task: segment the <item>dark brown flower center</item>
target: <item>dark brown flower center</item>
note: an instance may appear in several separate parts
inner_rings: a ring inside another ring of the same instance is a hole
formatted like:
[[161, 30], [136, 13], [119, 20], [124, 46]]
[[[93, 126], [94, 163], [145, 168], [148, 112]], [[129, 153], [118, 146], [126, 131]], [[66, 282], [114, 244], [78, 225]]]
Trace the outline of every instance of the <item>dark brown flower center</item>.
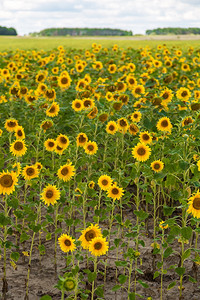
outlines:
[[169, 125], [167, 120], [163, 120], [161, 123], [161, 126], [165, 128], [165, 127], [169, 127], [167, 126]]
[[23, 143], [19, 141], [17, 142], [15, 142], [14, 147], [15, 150], [18, 151], [22, 150], [23, 148]]
[[54, 98], [54, 94], [55, 96], [54, 91], [46, 91], [46, 96], [51, 99], [52, 98]]
[[62, 167], [61, 173], [64, 177], [65, 176], [69, 173], [69, 171], [68, 167], [64, 167], [63, 169]]
[[141, 92], [141, 88], [136, 88], [135, 91], [136, 94], [140, 94]]
[[81, 107], [81, 103], [80, 102], [76, 102], [75, 105], [76, 108], [80, 108]]
[[130, 84], [134, 84], [135, 82], [136, 81], [132, 78], [130, 78], [129, 81]]
[[23, 134], [21, 129], [20, 129], [17, 131], [17, 134], [20, 138]]
[[114, 125], [110, 125], [109, 128], [110, 131], [114, 131], [115, 128]]
[[48, 145], [50, 148], [54, 147], [55, 144], [53, 142], [49, 142]]
[[70, 240], [66, 240], [65, 239], [64, 244], [69, 247], [70, 245], [71, 247], [71, 241]]
[[155, 163], [154, 165], [154, 169], [159, 170], [161, 166], [159, 163]]
[[79, 138], [79, 142], [81, 143], [85, 143], [86, 141], [86, 137], [85, 139], [84, 135], [80, 135]]
[[7, 126], [13, 128], [17, 125], [16, 122], [12, 121], [9, 121], [7, 124]]
[[29, 176], [31, 176], [35, 174], [35, 172], [34, 168], [30, 167], [26, 169], [26, 174]]
[[148, 141], [150, 138], [151, 137], [147, 134], [143, 134], [142, 137], [144, 141]]
[[67, 84], [68, 82], [68, 78], [64, 77], [61, 79], [61, 83], [63, 84]]
[[90, 107], [91, 105], [91, 101], [89, 100], [85, 100], [83, 104], [84, 104], [84, 107]]
[[38, 76], [38, 81], [42, 81], [44, 78], [44, 74], [43, 76], [42, 74]]
[[104, 179], [102, 181], [102, 185], [104, 185], [104, 186], [108, 185], [108, 180]]
[[5, 174], [7, 175], [3, 175], [0, 179], [0, 185], [4, 187], [11, 187], [13, 183], [13, 180], [11, 175]]
[[95, 231], [91, 229], [91, 231], [90, 229], [87, 233], [86, 231], [85, 238], [88, 242], [95, 238], [96, 236], [96, 235]]
[[193, 204], [192, 204], [194, 209], [199, 210], [200, 210], [200, 198], [196, 198], [193, 200]]
[[138, 155], [141, 156], [145, 155], [146, 154], [146, 150], [142, 147], [140, 147], [137, 151]]
[[54, 194], [52, 190], [48, 190], [46, 193], [46, 197], [49, 199], [53, 197]]
[[56, 107], [54, 105], [52, 106], [51, 107], [49, 110], [50, 113], [54, 113], [56, 109]]
[[96, 250], [100, 250], [102, 247], [102, 243], [100, 242], [98, 242], [94, 244], [95, 251]]
[[166, 92], [162, 95], [163, 99], [167, 99], [169, 96], [170, 95]]
[[67, 139], [63, 136], [62, 135], [59, 139], [62, 144], [67, 144]]
[[122, 127], [126, 127], [127, 126], [127, 122], [123, 119], [119, 121], [120, 126]]
[[188, 95], [187, 91], [183, 91], [181, 94], [182, 97], [186, 97]]
[[89, 151], [93, 151], [94, 150], [94, 146], [92, 145], [88, 145], [87, 147]]
[[112, 189], [112, 194], [116, 195], [120, 193], [119, 192], [118, 187], [117, 189], [116, 187]]

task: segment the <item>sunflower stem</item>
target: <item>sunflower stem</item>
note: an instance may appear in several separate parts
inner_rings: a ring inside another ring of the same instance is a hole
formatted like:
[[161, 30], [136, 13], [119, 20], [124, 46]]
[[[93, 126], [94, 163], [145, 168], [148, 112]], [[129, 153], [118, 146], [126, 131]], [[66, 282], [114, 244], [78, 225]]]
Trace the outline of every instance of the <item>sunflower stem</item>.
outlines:
[[[4, 256], [3, 271], [3, 286], [2, 288], [3, 296], [6, 300], [6, 294], [8, 291], [8, 287], [6, 270], [7, 270], [6, 265], [6, 261], [7, 255], [6, 250], [7, 250], [6, 246], [7, 236], [7, 225], [5, 225], [4, 228], [4, 239], [3, 246], [4, 244], [3, 249]], [[7, 198], [7, 194], [4, 199], [5, 199], [5, 203], [4, 210], [5, 217], [9, 216], [8, 215], [8, 211]]]
[[164, 299], [163, 298], [163, 273], [164, 267], [163, 269], [164, 260], [163, 253], [164, 253], [163, 249], [164, 239], [164, 229], [162, 229], [162, 233], [161, 248], [161, 264], [162, 262], [161, 271], [161, 279], [160, 294], [160, 300]]
[[[94, 286], [95, 288], [95, 280], [93, 280], [92, 285], [91, 300], [95, 299], [94, 298], [94, 294], [95, 290]], [[97, 269], [97, 256], [95, 256], [94, 261], [94, 273], [96, 273]]]
[[57, 273], [57, 234], [58, 236], [57, 231], [58, 215], [59, 203], [56, 203], [55, 218], [55, 238], [54, 253], [54, 262], [55, 276]]

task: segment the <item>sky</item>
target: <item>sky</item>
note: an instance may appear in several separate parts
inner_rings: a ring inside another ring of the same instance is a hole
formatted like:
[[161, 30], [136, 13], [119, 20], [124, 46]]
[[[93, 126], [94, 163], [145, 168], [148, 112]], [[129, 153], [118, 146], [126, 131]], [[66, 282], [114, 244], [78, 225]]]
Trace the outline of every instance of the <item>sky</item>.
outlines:
[[33, 32], [38, 32], [43, 29], [61, 27], [77, 27], [100, 28], [115, 28], [119, 29], [130, 30], [135, 34], [145, 34], [146, 29], [154, 29], [160, 27], [200, 27], [200, 0], [60, 0], [0, 0], [0, 26], [14, 27], [19, 35], [26, 35]]

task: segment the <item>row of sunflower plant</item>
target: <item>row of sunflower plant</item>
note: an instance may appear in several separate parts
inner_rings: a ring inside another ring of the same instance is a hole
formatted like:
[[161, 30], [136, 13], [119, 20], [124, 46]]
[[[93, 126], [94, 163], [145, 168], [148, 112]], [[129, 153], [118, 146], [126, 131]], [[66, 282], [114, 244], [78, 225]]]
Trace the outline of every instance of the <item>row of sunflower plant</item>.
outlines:
[[[111, 293], [116, 296], [120, 294], [123, 299], [164, 299], [165, 295], [182, 299], [185, 285], [193, 283], [194, 291], [198, 286], [198, 266], [200, 262], [198, 238], [200, 211], [199, 173], [200, 169], [199, 139], [200, 101], [200, 50], [191, 47], [185, 52], [175, 47], [169, 48], [159, 44], [157, 48], [123, 49], [115, 44], [110, 50], [94, 43], [89, 50], [65, 49], [61, 46], [48, 52], [31, 50], [27, 51], [19, 50], [0, 53], [0, 227], [1, 262], [3, 266], [2, 283], [2, 298], [6, 299], [9, 289], [8, 263], [16, 270], [19, 260], [27, 261], [24, 291], [26, 300], [29, 296], [32, 255], [38, 255], [39, 267], [43, 266], [49, 240], [53, 250], [52, 265], [57, 279], [55, 283], [60, 292], [61, 299], [96, 299], [106, 299]], [[58, 261], [63, 260], [65, 267], [58, 270]], [[159, 292], [152, 294], [152, 287], [156, 284]]]

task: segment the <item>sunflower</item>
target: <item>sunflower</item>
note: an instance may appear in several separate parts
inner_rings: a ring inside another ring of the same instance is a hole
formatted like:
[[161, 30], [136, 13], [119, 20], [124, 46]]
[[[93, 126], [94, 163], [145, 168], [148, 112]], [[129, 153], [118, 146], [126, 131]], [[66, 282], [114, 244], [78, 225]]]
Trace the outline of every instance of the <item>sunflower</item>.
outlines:
[[110, 74], [114, 74], [116, 72], [117, 68], [118, 67], [114, 64], [110, 64], [108, 67], [108, 70]]
[[51, 152], [55, 150], [56, 146], [56, 141], [53, 139], [47, 139], [44, 143], [44, 145], [47, 151], [51, 151]]
[[89, 251], [90, 251], [92, 255], [97, 256], [105, 255], [108, 250], [108, 242], [106, 242], [106, 239], [102, 237], [95, 237], [90, 243], [89, 247]]
[[138, 122], [141, 120], [142, 114], [138, 111], [136, 111], [132, 113], [131, 118], [132, 121], [137, 123]]
[[143, 85], [135, 85], [132, 90], [132, 93], [136, 99], [137, 98], [141, 96], [141, 95], [145, 93], [145, 89]]
[[69, 163], [64, 165], [60, 167], [57, 174], [59, 178], [60, 179], [61, 179], [66, 182], [70, 180], [74, 175], [75, 173], [75, 169], [71, 162]]
[[106, 132], [113, 135], [118, 131], [118, 126], [116, 122], [114, 121], [109, 121], [107, 125], [106, 126]]
[[51, 106], [46, 110], [46, 115], [50, 117], [54, 117], [58, 115], [60, 108], [58, 103], [57, 102], [53, 102]]
[[71, 84], [71, 80], [72, 81], [68, 73], [69, 72], [65, 72], [63, 73], [62, 73], [60, 77], [58, 79], [58, 84], [60, 88], [64, 90], [69, 88]]
[[136, 135], [139, 131], [139, 129], [136, 124], [132, 123], [129, 125], [129, 133], [133, 135]]
[[191, 93], [189, 89], [184, 87], [181, 87], [176, 93], [176, 97], [180, 100], [188, 101], [191, 96]]
[[56, 154], [62, 155], [62, 154], [65, 149], [64, 148], [60, 146], [56, 143], [56, 146], [54, 150]]
[[54, 89], [48, 89], [46, 90], [44, 95], [46, 99], [50, 101], [54, 101], [56, 98], [56, 93]]
[[83, 99], [83, 105], [84, 109], [88, 109], [89, 107], [89, 109], [93, 108], [95, 104], [93, 99], [88, 98], [84, 98], [86, 99]]
[[15, 185], [17, 184], [18, 180], [16, 172], [13, 171], [9, 172], [5, 172], [4, 171], [0, 173], [0, 194], [6, 195], [4, 194], [10, 195], [15, 189]]
[[158, 120], [160, 121], [158, 121], [156, 126], [158, 130], [165, 132], [171, 132], [172, 126], [172, 125], [169, 118], [168, 117], [164, 117], [160, 119]]
[[115, 82], [116, 90], [118, 93], [124, 93], [126, 91], [127, 87], [126, 83], [122, 82], [123, 81], [118, 81], [116, 84]]
[[36, 168], [40, 171], [43, 167], [41, 163], [40, 162], [36, 162], [34, 166], [36, 166]]
[[65, 150], [69, 145], [69, 140], [67, 136], [63, 134], [59, 134], [59, 135], [56, 140], [57, 145], [61, 147]]
[[76, 248], [76, 246], [74, 242], [75, 242], [75, 239], [71, 239], [73, 238], [71, 237], [70, 236], [66, 234], [62, 234], [58, 239], [58, 242], [62, 251], [66, 253], [70, 251], [72, 251], [73, 252]]
[[126, 82], [127, 82], [129, 88], [131, 89], [135, 86], [137, 85], [137, 81], [133, 74], [129, 74], [126, 78]]
[[192, 214], [193, 216], [194, 217], [199, 219], [200, 217], [200, 193], [198, 189], [195, 195], [194, 193], [193, 196], [188, 199], [188, 204], [189, 206], [187, 212]]
[[88, 141], [84, 146], [85, 152], [90, 155], [93, 155], [97, 152], [98, 148], [97, 143], [95, 142]]
[[25, 139], [25, 135], [24, 130], [22, 126], [17, 126], [15, 129], [15, 136], [16, 138], [22, 140], [20, 139]]
[[123, 105], [124, 104], [120, 101], [117, 101], [113, 103], [113, 109], [117, 111], [120, 111]]
[[90, 243], [93, 239], [97, 237], [101, 237], [102, 236], [101, 231], [101, 229], [100, 229], [98, 224], [93, 225], [92, 223], [90, 226], [81, 232], [82, 233], [80, 237], [79, 238], [80, 242], [81, 240], [81, 246], [85, 249], [89, 249]]
[[14, 169], [15, 169], [17, 170], [13, 172], [15, 172], [17, 176], [21, 173], [21, 166], [19, 162], [17, 162], [13, 164], [12, 167]]
[[24, 141], [23, 140], [19, 140], [19, 139], [15, 141], [10, 145], [10, 151], [14, 156], [18, 157], [22, 156], [26, 153], [27, 149], [27, 148]]
[[3, 130], [0, 129], [0, 138], [2, 136]]
[[95, 183], [94, 181], [90, 181], [88, 184], [88, 186], [90, 189], [94, 189]]
[[142, 143], [147, 144], [151, 144], [152, 140], [152, 138], [148, 131], [144, 131], [146, 132], [141, 132], [139, 136], [141, 144]]
[[164, 163], [162, 161], [158, 160], [157, 161], [153, 161], [151, 164], [151, 167], [153, 171], [158, 172], [162, 171], [162, 170], [164, 167]]
[[37, 83], [41, 83], [45, 81], [46, 77], [46, 74], [42, 72], [40, 72], [36, 75], [35, 80]]
[[121, 118], [117, 121], [118, 127], [118, 128], [121, 132], [126, 133], [126, 131], [127, 131], [129, 126], [128, 122], [126, 118]]
[[113, 184], [107, 191], [107, 196], [113, 199], [114, 200], [118, 199], [118, 200], [123, 196], [124, 192], [123, 188], [118, 187], [116, 184]]
[[114, 96], [112, 92], [107, 92], [105, 96], [106, 100], [110, 102], [114, 100]]
[[48, 184], [43, 190], [43, 192], [41, 194], [41, 198], [44, 202], [46, 204], [49, 206], [50, 204], [54, 205], [57, 201], [58, 200], [60, 199], [60, 192], [57, 188], [56, 186]]
[[30, 180], [34, 178], [38, 177], [39, 172], [38, 171], [37, 167], [34, 165], [32, 166], [27, 166], [23, 169], [22, 173], [22, 177], [23, 176], [25, 180]]
[[183, 127], [186, 126], [187, 126], [193, 123], [194, 122], [192, 118], [193, 117], [188, 116], [190, 117], [185, 117], [182, 122], [183, 123], [181, 123]]
[[5, 126], [4, 125], [5, 129], [9, 132], [12, 132], [16, 130], [14, 129], [16, 129], [18, 125], [18, 121], [15, 119], [8, 119], [7, 121], [6, 119]]
[[98, 116], [99, 121], [103, 123], [107, 121], [108, 118], [108, 114], [107, 113], [103, 113]]
[[84, 109], [83, 102], [83, 101], [79, 99], [75, 99], [72, 103], [72, 107], [74, 111], [80, 111]]
[[140, 143], [139, 143], [133, 148], [132, 153], [133, 157], [137, 160], [142, 162], [148, 160], [149, 157], [151, 153], [151, 149], [147, 145]]
[[162, 98], [162, 103], [167, 103], [171, 102], [171, 101], [173, 97], [173, 91], [167, 88], [163, 90], [160, 94], [160, 98]]
[[92, 110], [87, 114], [87, 116], [89, 119], [93, 119], [97, 116], [98, 110], [96, 106], [94, 106]]
[[113, 180], [112, 180], [110, 176], [106, 175], [101, 175], [98, 180], [98, 184], [102, 190], [106, 191], [107, 190], [111, 187], [112, 183]]
[[76, 139], [77, 146], [84, 147], [85, 144], [87, 143], [88, 139], [87, 135], [84, 133], [79, 133]]
[[53, 126], [53, 122], [50, 120], [44, 120], [41, 125], [40, 127], [44, 130], [45, 133], [46, 131], [46, 130], [51, 128]]

